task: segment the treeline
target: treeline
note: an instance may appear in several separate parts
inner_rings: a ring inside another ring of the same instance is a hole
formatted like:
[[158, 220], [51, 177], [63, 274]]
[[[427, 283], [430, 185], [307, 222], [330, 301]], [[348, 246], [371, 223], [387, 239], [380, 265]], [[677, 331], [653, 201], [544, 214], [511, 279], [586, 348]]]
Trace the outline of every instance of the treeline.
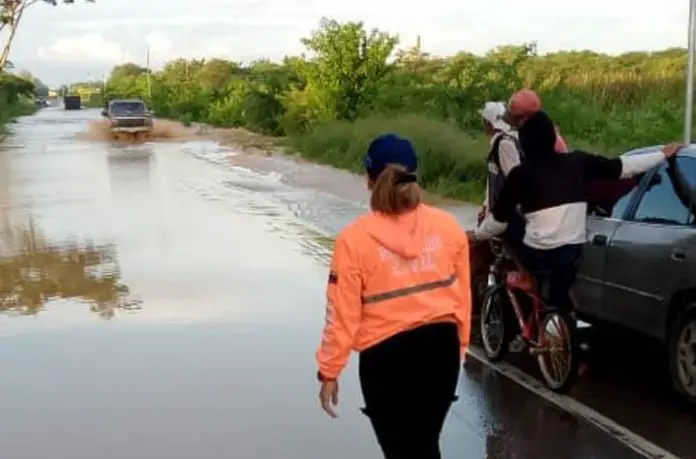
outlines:
[[378, 30], [368, 30], [360, 23], [341, 23], [325, 18], [310, 36], [302, 40], [310, 57], [286, 57], [281, 64], [261, 60], [247, 65], [225, 60], [173, 60], [147, 78], [147, 69], [131, 63], [114, 68], [105, 86], [107, 97], [143, 97], [160, 116], [178, 119], [185, 123], [204, 122], [220, 126], [241, 127], [268, 135], [288, 137], [307, 156], [343, 167], [354, 168], [369, 136], [381, 130], [399, 131], [413, 139], [424, 154], [423, 179], [428, 186], [451, 196], [467, 197], [480, 191], [484, 170], [480, 161], [487, 147], [477, 135], [482, 126], [478, 111], [486, 100], [507, 100], [512, 92], [523, 87], [535, 88], [542, 96], [545, 107], [574, 145], [590, 146], [602, 151], [622, 151], [639, 145], [654, 144], [681, 136], [686, 52], [682, 49], [670, 49], [656, 53], [633, 52], [614, 57], [587, 51], [559, 52], [540, 56], [534, 45], [500, 46], [481, 57], [464, 51], [450, 57], [434, 56], [422, 51], [419, 42], [413, 48], [397, 49], [399, 38]]
[[35, 108], [32, 101], [36, 87], [35, 82], [13, 74], [0, 71], [0, 135], [5, 132], [5, 125], [18, 116], [29, 114], [33, 112]]

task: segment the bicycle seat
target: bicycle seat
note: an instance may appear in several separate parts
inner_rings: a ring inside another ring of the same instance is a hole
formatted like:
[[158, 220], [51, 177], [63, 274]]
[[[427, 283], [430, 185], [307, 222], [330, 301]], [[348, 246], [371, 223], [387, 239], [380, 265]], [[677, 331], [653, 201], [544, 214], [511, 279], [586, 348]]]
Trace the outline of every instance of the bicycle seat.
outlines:
[[512, 270], [507, 272], [506, 277], [506, 282], [509, 287], [522, 290], [526, 292], [532, 292], [535, 287], [534, 278], [523, 272], [518, 270]]

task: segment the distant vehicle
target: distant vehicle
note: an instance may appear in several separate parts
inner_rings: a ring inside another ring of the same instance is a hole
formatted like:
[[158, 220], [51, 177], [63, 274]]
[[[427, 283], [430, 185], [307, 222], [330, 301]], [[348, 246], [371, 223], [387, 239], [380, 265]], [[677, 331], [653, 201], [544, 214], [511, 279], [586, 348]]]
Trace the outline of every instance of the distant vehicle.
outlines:
[[[587, 241], [578, 279], [573, 290], [579, 318], [594, 324], [611, 323], [659, 340], [665, 344], [668, 351], [668, 366], [673, 386], [687, 401], [696, 406], [696, 146], [692, 145], [678, 154], [673, 161], [647, 172], [638, 178], [600, 184], [603, 188], [591, 199], [587, 220]], [[660, 147], [654, 146], [632, 151], [627, 154], [641, 154], [658, 151]]]
[[35, 106], [38, 108], [44, 108], [48, 106], [50, 106], [49, 105], [48, 101], [44, 98], [42, 97], [40, 97], [35, 99]]
[[67, 95], [63, 97], [64, 109], [67, 110], [81, 110], [81, 99], [79, 95]]
[[102, 112], [102, 115], [109, 120], [110, 124], [109, 128], [113, 138], [117, 140], [122, 137], [129, 138], [135, 140], [143, 140], [149, 136], [153, 129], [153, 123], [152, 114], [148, 109], [145, 103], [139, 99], [118, 99], [107, 102], [105, 108]]

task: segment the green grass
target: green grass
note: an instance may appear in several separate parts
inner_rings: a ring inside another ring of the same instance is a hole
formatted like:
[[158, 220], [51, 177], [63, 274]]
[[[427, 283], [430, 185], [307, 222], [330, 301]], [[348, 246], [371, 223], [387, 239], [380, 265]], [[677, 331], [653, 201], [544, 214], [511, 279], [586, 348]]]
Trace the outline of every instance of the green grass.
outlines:
[[6, 135], [9, 131], [8, 127], [17, 117], [22, 116], [30, 115], [36, 112], [37, 109], [33, 103], [29, 101], [23, 100], [16, 104], [0, 104], [0, 136]]
[[[317, 162], [330, 165], [362, 174], [362, 158], [370, 141], [377, 135], [392, 132], [411, 139], [420, 157], [421, 183], [426, 190], [443, 197], [472, 202], [480, 202], [483, 198], [486, 176], [485, 158], [489, 148], [489, 140], [483, 133], [468, 133], [449, 123], [415, 115], [406, 115], [389, 119], [377, 116], [360, 119], [355, 122], [329, 122], [320, 124], [302, 136], [290, 139], [291, 145], [302, 157]], [[612, 154], [619, 153], [617, 149], [606, 151], [572, 139], [567, 139], [573, 148], [580, 148], [593, 152]]]

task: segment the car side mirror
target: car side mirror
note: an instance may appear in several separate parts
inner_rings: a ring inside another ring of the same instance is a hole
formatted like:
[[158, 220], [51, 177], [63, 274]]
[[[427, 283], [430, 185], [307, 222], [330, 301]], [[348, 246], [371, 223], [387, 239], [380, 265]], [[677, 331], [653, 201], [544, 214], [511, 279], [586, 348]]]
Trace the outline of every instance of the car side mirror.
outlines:
[[101, 116], [106, 117], [108, 116], [108, 114], [106, 110], [102, 110], [101, 112]]

